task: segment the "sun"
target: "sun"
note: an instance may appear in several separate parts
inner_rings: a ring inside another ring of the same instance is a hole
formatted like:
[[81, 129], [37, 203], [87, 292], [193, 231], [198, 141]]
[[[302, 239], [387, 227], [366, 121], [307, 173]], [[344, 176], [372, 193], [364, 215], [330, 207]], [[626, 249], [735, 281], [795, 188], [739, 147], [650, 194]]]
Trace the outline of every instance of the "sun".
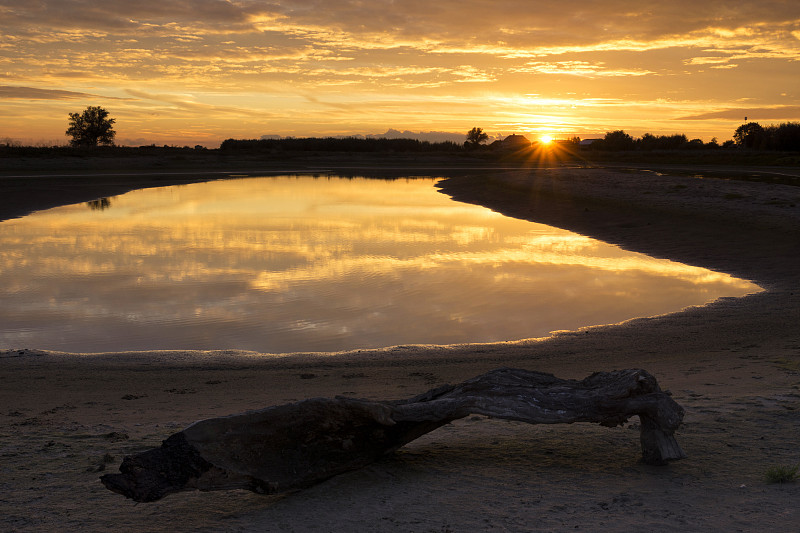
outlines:
[[540, 137], [540, 142], [544, 144], [550, 144], [552, 141], [553, 143], [553, 138], [551, 135], [547, 135], [547, 134]]

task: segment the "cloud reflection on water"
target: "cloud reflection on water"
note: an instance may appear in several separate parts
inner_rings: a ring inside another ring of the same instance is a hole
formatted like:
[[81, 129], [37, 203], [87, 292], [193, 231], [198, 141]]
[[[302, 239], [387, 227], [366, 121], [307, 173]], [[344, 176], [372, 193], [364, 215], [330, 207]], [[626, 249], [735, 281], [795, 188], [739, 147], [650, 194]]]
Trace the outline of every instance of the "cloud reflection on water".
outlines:
[[754, 284], [716, 272], [633, 253], [565, 230], [504, 217], [485, 208], [455, 202], [438, 192], [427, 179], [393, 181], [299, 177], [272, 177], [223, 181], [137, 191], [115, 198], [106, 210], [90, 210], [84, 205], [65, 206], [0, 224], [0, 346], [46, 348], [73, 351], [186, 348], [239, 348], [266, 352], [325, 351], [415, 343], [487, 342], [542, 336], [554, 331], [670, 312], [725, 296], [738, 296], [759, 290]]

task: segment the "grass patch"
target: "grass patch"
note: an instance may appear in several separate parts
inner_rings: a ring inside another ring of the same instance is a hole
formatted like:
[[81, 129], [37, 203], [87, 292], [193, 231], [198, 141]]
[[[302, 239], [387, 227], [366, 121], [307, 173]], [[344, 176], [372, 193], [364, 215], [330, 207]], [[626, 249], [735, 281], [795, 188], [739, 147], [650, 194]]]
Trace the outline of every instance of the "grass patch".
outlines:
[[790, 466], [785, 466], [779, 465], [768, 468], [765, 474], [766, 481], [769, 483], [786, 483], [795, 481], [799, 478], [798, 472], [800, 469], [800, 465]]
[[796, 372], [800, 371], [800, 360], [791, 359], [787, 358], [779, 358], [772, 361], [778, 368], [792, 372]]

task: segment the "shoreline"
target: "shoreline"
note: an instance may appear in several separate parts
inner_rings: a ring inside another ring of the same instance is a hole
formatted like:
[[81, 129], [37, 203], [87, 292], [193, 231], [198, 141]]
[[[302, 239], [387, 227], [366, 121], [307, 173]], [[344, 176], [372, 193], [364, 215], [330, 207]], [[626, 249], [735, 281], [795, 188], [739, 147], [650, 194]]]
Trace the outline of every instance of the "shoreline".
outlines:
[[[573, 230], [632, 250], [729, 273], [755, 282], [766, 290], [740, 299], [723, 299], [679, 312], [516, 342], [443, 346], [404, 346], [331, 354], [292, 354], [269, 357], [232, 351], [75, 354], [0, 351], [2, 451], [7, 460], [0, 481], [10, 495], [0, 503], [1, 523], [7, 530], [34, 531], [58, 526], [93, 531], [112, 527], [153, 531], [174, 530], [177, 516], [185, 530], [259, 529], [268, 531], [357, 530], [365, 524], [375, 531], [479, 531], [502, 527], [512, 531], [575, 529], [673, 531], [677, 528], [708, 531], [788, 529], [797, 522], [798, 484], [770, 485], [762, 480], [766, 467], [800, 462], [795, 444], [800, 437], [800, 277], [800, 187], [593, 169], [497, 170], [458, 170], [439, 187], [458, 201], [477, 203], [506, 214]], [[283, 497], [264, 497], [240, 491], [178, 494], [138, 508], [100, 486], [98, 470], [115, 471], [123, 455], [148, 448], [194, 421], [311, 397], [340, 395], [378, 399], [407, 398], [441, 384], [462, 381], [499, 366], [514, 366], [579, 379], [595, 371], [643, 367], [688, 411], [684, 426], [675, 435], [690, 458], [660, 469], [636, 464], [638, 431], [581, 425], [546, 427], [475, 417], [442, 428], [364, 470], [339, 476], [310, 489]], [[80, 195], [137, 185], [135, 179], [123, 183], [83, 184]], [[8, 200], [3, 199], [0, 212], [9, 213]]]

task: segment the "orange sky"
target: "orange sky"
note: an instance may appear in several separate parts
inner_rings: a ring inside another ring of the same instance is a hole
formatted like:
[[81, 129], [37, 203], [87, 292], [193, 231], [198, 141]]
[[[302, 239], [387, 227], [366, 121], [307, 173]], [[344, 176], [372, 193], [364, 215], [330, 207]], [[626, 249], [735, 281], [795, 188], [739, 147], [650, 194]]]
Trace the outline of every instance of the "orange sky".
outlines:
[[262, 135], [323, 136], [385, 133], [388, 129], [463, 133], [477, 125], [492, 135], [523, 133], [534, 139], [540, 135], [595, 137], [619, 128], [633, 135], [685, 133], [691, 138], [728, 140], [745, 117], [762, 125], [800, 120], [800, 3], [795, 0], [750, 2], [681, 0], [564, 2], [520, 0], [357, 1], [149, 0], [0, 0], [0, 140], [66, 143], [67, 114], [91, 105], [103, 105], [115, 119], [118, 144], [218, 145], [224, 138], [256, 138]]

